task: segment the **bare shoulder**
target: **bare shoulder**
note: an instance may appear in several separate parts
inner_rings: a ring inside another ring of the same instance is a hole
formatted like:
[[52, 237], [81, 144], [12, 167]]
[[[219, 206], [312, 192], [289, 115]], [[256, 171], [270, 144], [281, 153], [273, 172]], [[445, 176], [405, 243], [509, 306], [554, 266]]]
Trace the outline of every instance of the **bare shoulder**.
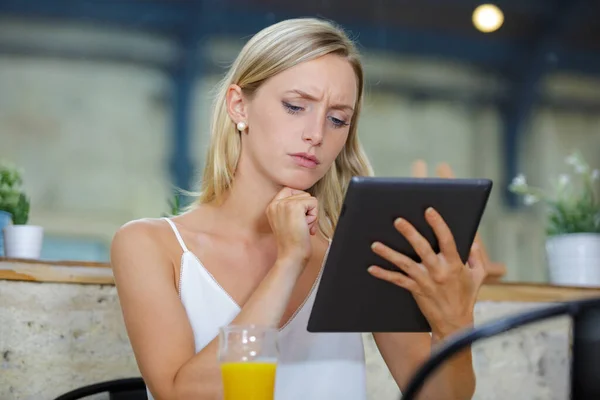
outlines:
[[[111, 245], [111, 260], [120, 259], [123, 257], [134, 257], [143, 253], [145, 259], [150, 253], [154, 257], [159, 257], [159, 259], [166, 260], [169, 258], [167, 249], [165, 248], [167, 231], [169, 228], [166, 222], [160, 219], [145, 218], [131, 221], [126, 223], [117, 230], [113, 238]], [[113, 268], [119, 267], [120, 263], [113, 262]]]
[[132, 244], [142, 241], [148, 242], [149, 241], [156, 240], [160, 234], [160, 231], [163, 230], [166, 224], [164, 220], [152, 218], [144, 218], [130, 221], [121, 226], [116, 232], [113, 238], [113, 245]]

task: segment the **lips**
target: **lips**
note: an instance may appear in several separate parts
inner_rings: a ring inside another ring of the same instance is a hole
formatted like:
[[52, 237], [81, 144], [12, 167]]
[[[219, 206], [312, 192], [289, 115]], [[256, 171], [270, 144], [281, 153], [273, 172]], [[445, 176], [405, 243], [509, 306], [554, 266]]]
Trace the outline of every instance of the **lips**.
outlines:
[[297, 165], [308, 168], [316, 168], [320, 163], [320, 161], [313, 155], [306, 153], [297, 153], [293, 154], [290, 154], [294, 160]]

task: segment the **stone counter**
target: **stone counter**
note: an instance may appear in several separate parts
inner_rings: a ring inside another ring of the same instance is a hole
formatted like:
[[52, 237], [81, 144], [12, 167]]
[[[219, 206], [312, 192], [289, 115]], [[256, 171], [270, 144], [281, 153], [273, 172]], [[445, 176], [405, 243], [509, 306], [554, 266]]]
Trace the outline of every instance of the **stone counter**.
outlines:
[[103, 380], [139, 375], [124, 326], [114, 285], [88, 285], [57, 283], [40, 283], [9, 281], [0, 281], [0, 393], [0, 400], [22, 399], [49, 400], [73, 388]]
[[[565, 316], [508, 332], [496, 337], [476, 343], [473, 347], [473, 355], [477, 379], [477, 388], [474, 400], [567, 400], [569, 388], [569, 339], [570, 320]], [[399, 399], [400, 393], [379, 354], [371, 336], [365, 336], [365, 348], [367, 357], [370, 400], [384, 400]], [[476, 324], [520, 312], [544, 305], [539, 303], [503, 302], [481, 302], [476, 305]]]
[[[139, 375], [123, 323], [115, 288], [110, 282], [101, 284], [96, 283], [98, 273], [89, 269], [104, 267], [74, 264], [54, 266], [36, 263], [24, 263], [27, 273], [17, 266], [21, 262], [4, 260], [0, 264], [0, 400], [23, 399], [50, 400], [59, 394], [76, 387], [104, 380]], [[473, 351], [478, 380], [478, 387], [475, 399], [566, 399], [568, 390], [568, 342], [569, 322], [568, 318], [560, 318], [510, 332], [475, 345]], [[476, 324], [539, 306], [545, 302], [600, 294], [600, 289], [555, 288], [538, 285], [495, 284], [484, 287], [480, 300], [476, 307]], [[377, 400], [399, 399], [399, 393], [369, 334], [365, 336], [365, 348], [368, 366], [369, 399]], [[68, 283], [57, 282], [55, 273], [49, 270], [41, 273], [34, 270], [40, 268], [75, 268], [72, 273], [61, 271]], [[76, 271], [77, 267], [85, 272], [84, 278]], [[38, 282], [36, 278], [43, 275], [46, 281]], [[107, 274], [101, 278], [108, 281]]]

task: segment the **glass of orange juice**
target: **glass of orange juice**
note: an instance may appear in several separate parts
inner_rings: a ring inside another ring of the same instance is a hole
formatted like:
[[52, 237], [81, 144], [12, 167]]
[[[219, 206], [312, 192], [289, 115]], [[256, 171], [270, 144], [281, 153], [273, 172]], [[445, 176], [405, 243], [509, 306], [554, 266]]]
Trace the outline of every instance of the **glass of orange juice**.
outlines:
[[274, 400], [276, 370], [278, 355], [278, 330], [274, 328], [252, 325], [245, 326], [241, 325], [229, 325], [220, 329], [219, 336], [219, 350], [218, 354], [222, 375], [224, 394], [224, 400]]

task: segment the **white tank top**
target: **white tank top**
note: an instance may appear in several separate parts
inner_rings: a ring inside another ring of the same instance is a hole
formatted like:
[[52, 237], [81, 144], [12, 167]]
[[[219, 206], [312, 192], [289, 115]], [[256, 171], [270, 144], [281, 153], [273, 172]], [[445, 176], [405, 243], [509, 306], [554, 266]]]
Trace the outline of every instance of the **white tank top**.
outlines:
[[[276, 376], [275, 400], [367, 400], [365, 357], [361, 333], [309, 333], [306, 328], [320, 278], [320, 274], [307, 298], [287, 324], [280, 329], [279, 338], [280, 354]], [[202, 349], [217, 336], [220, 327], [228, 325], [240, 311], [240, 307], [219, 284], [196, 256], [188, 250], [173, 222], [165, 218], [172, 228], [183, 251], [181, 262], [179, 285], [179, 296], [188, 316], [194, 335], [196, 353]], [[153, 397], [148, 392], [149, 400]]]

